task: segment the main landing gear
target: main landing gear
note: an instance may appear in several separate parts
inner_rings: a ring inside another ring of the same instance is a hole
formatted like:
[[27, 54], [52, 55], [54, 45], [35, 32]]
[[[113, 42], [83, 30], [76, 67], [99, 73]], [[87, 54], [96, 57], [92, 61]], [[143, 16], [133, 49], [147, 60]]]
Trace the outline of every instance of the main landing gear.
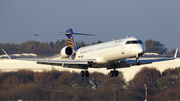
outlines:
[[117, 70], [113, 69], [115, 70], [110, 71], [110, 76], [112, 77], [116, 76], [114, 77], [118, 77], [118, 73], [119, 74]]
[[111, 67], [115, 70], [111, 70], [110, 72], [110, 76], [112, 77], [116, 76], [114, 77], [118, 77], [118, 73], [119, 74], [117, 70], [116, 69], [117, 65], [115, 64], [111, 65]]
[[82, 77], [86, 76], [84, 77], [89, 77], [89, 71], [81, 71], [80, 76]]

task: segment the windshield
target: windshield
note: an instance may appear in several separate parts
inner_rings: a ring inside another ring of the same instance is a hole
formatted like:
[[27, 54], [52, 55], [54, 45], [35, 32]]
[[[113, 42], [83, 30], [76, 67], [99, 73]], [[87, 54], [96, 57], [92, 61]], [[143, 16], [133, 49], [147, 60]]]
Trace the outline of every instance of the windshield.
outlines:
[[127, 41], [126, 44], [142, 44], [144, 43], [140, 40], [137, 40], [133, 41]]

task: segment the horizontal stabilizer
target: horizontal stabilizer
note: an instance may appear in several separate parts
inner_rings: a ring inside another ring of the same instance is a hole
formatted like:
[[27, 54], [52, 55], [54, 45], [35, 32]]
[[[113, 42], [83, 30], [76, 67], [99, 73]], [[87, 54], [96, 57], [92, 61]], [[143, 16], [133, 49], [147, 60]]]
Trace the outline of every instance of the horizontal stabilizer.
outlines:
[[78, 33], [73, 33], [73, 35], [83, 35], [92, 36], [96, 36], [94, 34], [90, 34]]
[[[58, 35], [67, 35], [72, 34], [70, 33], [64, 32], [60, 32], [58, 33], [46, 34], [35, 34], [35, 36], [45, 36]], [[90, 34], [80, 33], [72, 33], [74, 35], [83, 35], [92, 36], [96, 36], [94, 34]]]
[[67, 35], [72, 33], [61, 32], [63, 33], [60, 32], [58, 33], [46, 34], [35, 34], [35, 36], [45, 36], [58, 35]]

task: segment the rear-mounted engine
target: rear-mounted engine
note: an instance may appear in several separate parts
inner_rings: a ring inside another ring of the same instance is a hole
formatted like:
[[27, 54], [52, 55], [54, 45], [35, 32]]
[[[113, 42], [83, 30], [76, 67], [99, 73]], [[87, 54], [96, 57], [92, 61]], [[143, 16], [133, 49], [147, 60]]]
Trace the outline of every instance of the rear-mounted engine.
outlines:
[[74, 49], [73, 48], [69, 46], [66, 46], [62, 48], [60, 53], [63, 58], [67, 58], [74, 54]]

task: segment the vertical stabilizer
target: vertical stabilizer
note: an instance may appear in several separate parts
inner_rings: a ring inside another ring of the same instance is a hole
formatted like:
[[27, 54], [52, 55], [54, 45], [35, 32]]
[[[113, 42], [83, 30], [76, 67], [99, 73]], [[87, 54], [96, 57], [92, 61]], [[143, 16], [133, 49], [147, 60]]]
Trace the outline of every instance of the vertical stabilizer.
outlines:
[[65, 32], [61, 32], [50, 34], [42, 34], [44, 35], [35, 34], [35, 36], [43, 36], [56, 35], [66, 35], [68, 38], [68, 42], [69, 46], [71, 46], [75, 51], [80, 48], [77, 46], [76, 45], [73, 38], [73, 35], [83, 35], [92, 36], [96, 36], [92, 34], [76, 33], [75, 32], [74, 34], [72, 29], [69, 29]]
[[68, 29], [66, 32], [71, 34], [66, 34], [66, 35], [68, 38], [68, 42], [69, 46], [71, 46], [75, 51], [75, 43], [73, 37], [72, 33], [73, 35], [73, 30], [71, 29]]

